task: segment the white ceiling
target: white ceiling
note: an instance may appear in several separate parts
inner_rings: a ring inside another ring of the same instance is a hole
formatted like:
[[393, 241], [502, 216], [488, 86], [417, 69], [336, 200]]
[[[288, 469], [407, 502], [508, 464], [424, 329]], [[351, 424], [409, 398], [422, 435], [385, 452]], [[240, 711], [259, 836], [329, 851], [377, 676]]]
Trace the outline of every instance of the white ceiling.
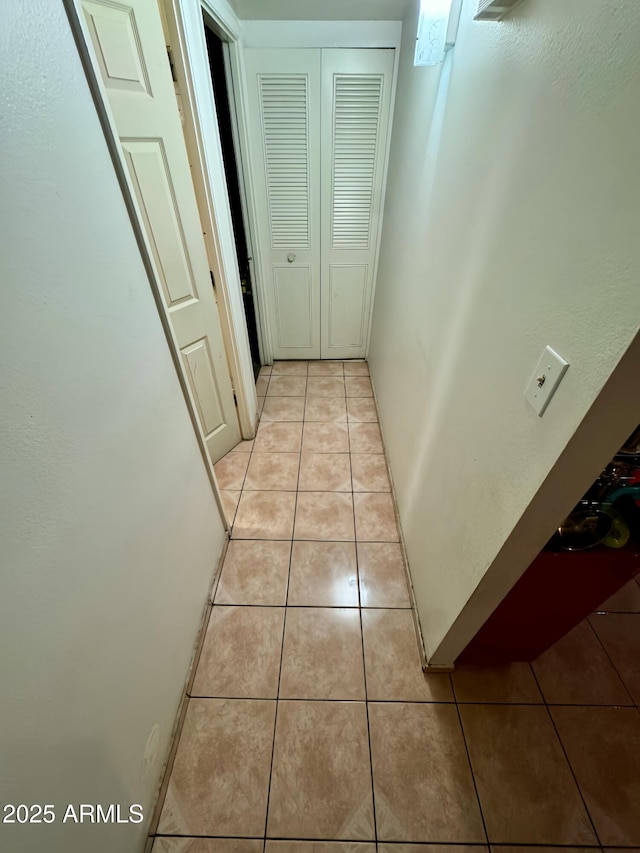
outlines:
[[244, 19], [283, 20], [402, 20], [407, 6], [417, 0], [229, 0], [239, 18]]

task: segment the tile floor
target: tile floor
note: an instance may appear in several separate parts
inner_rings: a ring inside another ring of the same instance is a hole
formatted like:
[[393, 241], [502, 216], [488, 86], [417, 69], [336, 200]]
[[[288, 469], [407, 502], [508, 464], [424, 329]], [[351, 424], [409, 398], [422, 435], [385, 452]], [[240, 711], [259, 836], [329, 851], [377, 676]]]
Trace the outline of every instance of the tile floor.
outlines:
[[262, 370], [257, 384], [263, 414], [255, 442], [243, 442], [215, 466], [232, 526], [232, 537], [219, 582], [152, 853], [437, 853], [494, 848], [515, 852], [533, 844], [541, 852], [564, 846], [577, 850], [640, 847], [640, 586], [634, 581], [531, 665], [520, 663], [499, 667], [459, 666], [451, 676], [422, 674], [375, 406], [365, 362], [283, 362]]

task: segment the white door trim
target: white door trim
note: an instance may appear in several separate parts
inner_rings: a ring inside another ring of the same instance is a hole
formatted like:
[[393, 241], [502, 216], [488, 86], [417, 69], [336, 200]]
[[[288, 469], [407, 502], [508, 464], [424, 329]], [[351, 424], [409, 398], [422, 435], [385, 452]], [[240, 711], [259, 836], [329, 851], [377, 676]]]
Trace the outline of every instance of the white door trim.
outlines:
[[208, 253], [219, 296], [219, 308], [232, 379], [237, 400], [239, 420], [243, 437], [249, 439], [255, 436], [258, 412], [254, 379], [226, 180], [209, 67], [202, 13], [204, 9], [230, 39], [239, 32], [239, 23], [225, 0], [211, 0], [202, 4], [196, 0], [166, 0], [165, 6], [172, 43], [173, 60], [181, 86], [182, 104], [186, 119], [185, 130], [192, 157], [196, 190], [199, 200]]
[[230, 115], [235, 155], [238, 172], [238, 181], [247, 248], [249, 253], [248, 262], [252, 287], [253, 302], [256, 320], [256, 328], [261, 365], [273, 362], [271, 347], [261, 320], [264, 315], [265, 308], [259, 283], [259, 273], [256, 267], [254, 244], [256, 229], [251, 207], [247, 197], [247, 188], [255, 185], [244, 177], [250, 167], [243, 155], [243, 147], [242, 140], [246, 132], [243, 113], [240, 107], [242, 96], [240, 89], [241, 73], [239, 63], [240, 51], [237, 42], [224, 41], [223, 47], [227, 84], [228, 99], [231, 107]]
[[62, 0], [88, 85], [129, 217], [168, 346], [193, 427], [203, 461], [225, 529], [229, 531], [230, 527], [227, 520], [213, 466], [197, 411], [197, 406], [190, 386], [183, 369], [179, 346], [165, 309], [160, 280], [149, 244], [129, 172], [115, 128], [115, 121], [101, 81], [96, 73], [88, 46], [90, 38], [83, 15], [77, 4], [80, 0]]
[[[255, 175], [249, 154], [247, 95], [243, 52], [244, 30], [247, 22], [241, 22], [226, 0], [196, 0], [200, 8], [211, 20], [219, 32], [226, 40], [227, 45], [233, 97], [235, 104], [235, 125], [237, 130], [238, 146], [235, 154], [241, 166], [240, 191], [246, 214], [247, 235], [252, 249], [251, 273], [261, 358], [263, 364], [273, 364], [273, 351], [271, 341], [272, 318], [270, 314], [264, 274], [261, 264], [262, 253], [259, 241], [256, 214], [257, 207], [254, 193]], [[180, 5], [193, 3], [194, 0], [173, 0]]]
[[367, 333], [366, 359], [369, 355], [374, 308], [377, 283], [377, 279], [385, 206], [385, 202], [390, 156], [396, 97], [397, 82], [399, 70], [400, 50], [399, 42], [394, 51], [394, 65], [391, 83], [391, 104], [388, 120], [386, 144], [382, 178], [383, 193], [378, 221], [378, 229], [376, 237], [376, 246], [373, 270], [373, 285], [370, 304]]

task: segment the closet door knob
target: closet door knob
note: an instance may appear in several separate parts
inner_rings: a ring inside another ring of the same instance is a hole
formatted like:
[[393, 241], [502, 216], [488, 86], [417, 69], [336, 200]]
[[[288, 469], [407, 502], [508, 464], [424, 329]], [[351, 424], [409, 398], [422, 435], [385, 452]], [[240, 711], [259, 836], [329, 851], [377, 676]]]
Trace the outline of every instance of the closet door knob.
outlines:
[[294, 262], [296, 258], [296, 254], [292, 252], [287, 255], [287, 259], [289, 263], [293, 263]]

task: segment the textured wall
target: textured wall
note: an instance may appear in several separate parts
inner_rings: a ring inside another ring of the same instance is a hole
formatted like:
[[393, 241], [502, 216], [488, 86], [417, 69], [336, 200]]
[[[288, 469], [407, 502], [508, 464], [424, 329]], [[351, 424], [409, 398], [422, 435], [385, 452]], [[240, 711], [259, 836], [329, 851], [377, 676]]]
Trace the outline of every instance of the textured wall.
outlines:
[[[405, 22], [370, 358], [428, 652], [434, 653], [515, 527], [631, 341], [640, 323], [639, 271], [640, 174], [636, 152], [640, 129], [640, 8], [634, 0], [606, 3], [593, 0], [527, 0], [503, 23], [473, 22], [475, 0], [465, 0], [457, 44], [441, 68], [413, 68], [412, 61], [418, 4]], [[527, 407], [522, 394], [546, 343], [572, 364], [542, 420]], [[565, 470], [566, 493], [555, 510], [563, 515], [624, 435], [633, 413], [626, 409], [589, 455]], [[530, 519], [530, 542], [512, 553], [507, 590], [551, 532], [556, 518]]]
[[[0, 312], [0, 455], [2, 459], [0, 528], [2, 593], [0, 604], [0, 803], [55, 803], [60, 818], [53, 826], [0, 826], [0, 848], [14, 853], [50, 851], [106, 853], [142, 850], [145, 825], [80, 826], [60, 823], [66, 803], [142, 803], [148, 814], [178, 706], [206, 596], [225, 534], [62, 5], [42, 0], [6, 6], [0, 33], [2, 167], [0, 174], [2, 305]], [[145, 772], [142, 752], [155, 723], [161, 726], [157, 761]]]

